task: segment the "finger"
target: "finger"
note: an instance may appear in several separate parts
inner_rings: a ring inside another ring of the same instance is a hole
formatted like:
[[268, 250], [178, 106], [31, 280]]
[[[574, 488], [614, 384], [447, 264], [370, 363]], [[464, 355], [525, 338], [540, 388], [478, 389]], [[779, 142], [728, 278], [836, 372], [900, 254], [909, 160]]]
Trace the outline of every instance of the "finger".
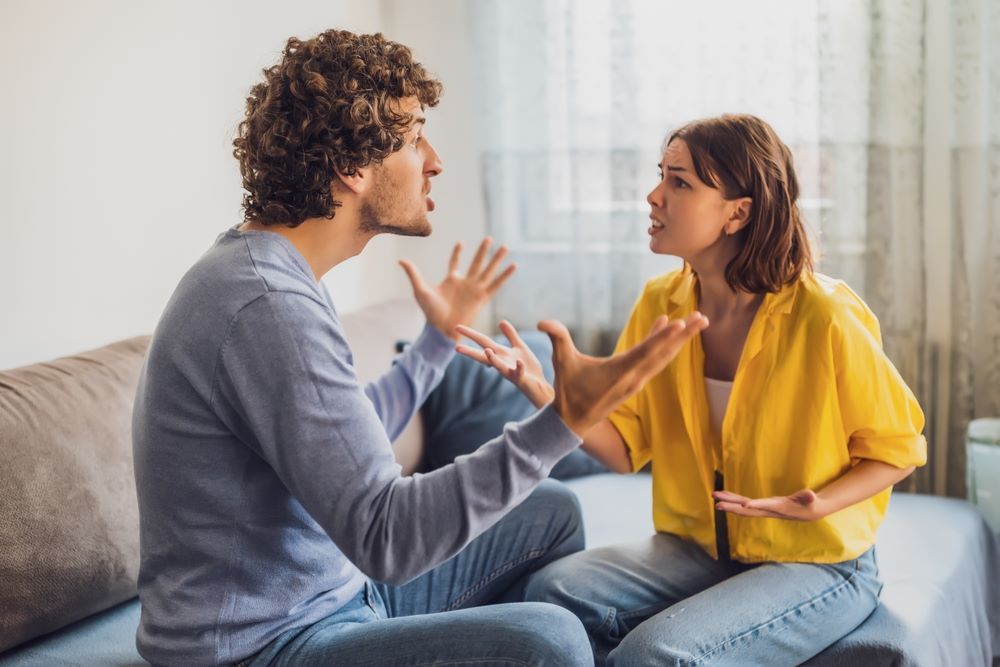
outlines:
[[402, 259], [404, 260], [399, 260], [399, 263], [407, 274], [415, 293], [419, 291], [423, 291], [427, 289], [427, 287], [420, 272], [414, 264], [408, 260]]
[[467, 275], [472, 276], [477, 276], [479, 273], [484, 259], [492, 242], [491, 237], [486, 237], [481, 243], [475, 254], [467, 272]]
[[513, 347], [518, 347], [525, 348], [527, 347], [514, 326], [508, 320], [502, 320], [499, 324], [500, 330], [508, 340]]
[[751, 509], [775, 512], [784, 515], [790, 514], [789, 510], [793, 508], [789, 506], [793, 504], [786, 497], [773, 497], [771, 498], [754, 499], [744, 503], [744, 506]]
[[517, 264], [511, 264], [498, 276], [491, 282], [487, 288], [487, 291], [491, 296], [497, 292], [503, 285], [514, 273], [517, 269]]
[[505, 376], [509, 375], [515, 368], [504, 362], [491, 348], [485, 348], [484, 353], [491, 366], [502, 373]]
[[653, 374], [665, 367], [676, 355], [686, 342], [705, 329], [708, 325], [708, 319], [696, 312], [682, 320], [670, 322], [655, 331], [651, 331], [647, 338], [635, 347], [640, 348], [638, 353], [650, 360], [650, 366]]
[[493, 276], [508, 253], [508, 248], [505, 246], [501, 246], [493, 255], [483, 272], [479, 275], [479, 279], [485, 282], [491, 280]]
[[650, 335], [654, 335], [665, 329], [669, 325], [670, 319], [665, 315], [659, 315], [654, 322], [650, 330]]
[[448, 270], [449, 274], [458, 272], [460, 265], [460, 258], [462, 250], [462, 243], [456, 243], [453, 248], [449, 262]]
[[486, 366], [490, 366], [489, 360], [486, 358], [485, 353], [481, 350], [464, 345], [457, 345], [455, 349], [457, 353], [470, 358]]
[[622, 373], [630, 372], [636, 370], [644, 377], [651, 377], [663, 369], [672, 359], [676, 355], [672, 351], [668, 353], [669, 345], [676, 345], [679, 350], [680, 344], [676, 341], [686, 328], [686, 323], [682, 320], [675, 320], [663, 325], [658, 331], [653, 331], [642, 341], [630, 349], [620, 354], [619, 358], [622, 365]]
[[503, 347], [484, 334], [465, 325], [456, 325], [456, 332], [478, 344], [484, 348], [488, 347], [499, 348]]
[[753, 517], [780, 518], [786, 518], [785, 516], [777, 513], [764, 510], [747, 508], [740, 504], [736, 503], [721, 502], [716, 504], [716, 508], [722, 511], [742, 516]]
[[749, 497], [744, 496], [727, 491], [722, 490], [713, 492], [713, 497], [719, 500], [737, 503], [745, 503], [751, 500]]

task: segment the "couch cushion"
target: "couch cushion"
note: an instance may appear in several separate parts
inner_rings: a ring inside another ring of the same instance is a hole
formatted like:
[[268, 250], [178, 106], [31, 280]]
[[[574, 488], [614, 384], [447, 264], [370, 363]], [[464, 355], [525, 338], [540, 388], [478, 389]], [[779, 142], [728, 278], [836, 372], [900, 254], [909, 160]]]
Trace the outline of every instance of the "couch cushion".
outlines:
[[131, 410], [137, 382], [149, 338], [138, 337], [70, 357], [0, 373], [0, 449], [3, 453], [3, 468], [0, 472], [0, 605], [0, 650], [48, 632], [135, 596], [139, 557], [138, 516], [132, 462], [131, 435]]
[[139, 656], [135, 646], [135, 636], [140, 614], [140, 604], [138, 598], [133, 599], [62, 629], [55, 633], [20, 646], [0, 656], [0, 667], [141, 667], [149, 664]]

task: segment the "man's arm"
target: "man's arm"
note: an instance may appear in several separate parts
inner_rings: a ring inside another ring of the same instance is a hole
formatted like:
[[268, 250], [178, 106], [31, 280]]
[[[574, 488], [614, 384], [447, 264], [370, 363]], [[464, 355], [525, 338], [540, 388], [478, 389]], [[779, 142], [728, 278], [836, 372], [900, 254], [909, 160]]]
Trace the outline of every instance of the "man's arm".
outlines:
[[578, 353], [563, 326], [545, 323], [554, 343], [555, 393], [552, 404], [523, 422], [506, 426], [504, 433], [469, 455], [431, 473], [403, 477], [375, 409], [355, 378], [344, 336], [325, 307], [306, 296], [290, 293], [270, 293], [244, 308], [232, 323], [219, 360], [212, 402], [226, 422], [236, 422], [248, 446], [269, 463], [283, 483], [351, 561], [371, 577], [391, 583], [404, 583], [448, 560], [525, 498], [560, 459], [579, 445], [581, 437], [664, 366], [700, 327], [694, 321], [686, 330], [678, 323], [656, 327], [647, 340], [627, 352], [608, 359], [597, 359]]
[[404, 429], [428, 396], [441, 380], [448, 364], [454, 355], [454, 346], [451, 340], [428, 323], [416, 340], [401, 354], [393, 360], [392, 366], [388, 372], [365, 386], [364, 391], [370, 400], [390, 440], [395, 440]]

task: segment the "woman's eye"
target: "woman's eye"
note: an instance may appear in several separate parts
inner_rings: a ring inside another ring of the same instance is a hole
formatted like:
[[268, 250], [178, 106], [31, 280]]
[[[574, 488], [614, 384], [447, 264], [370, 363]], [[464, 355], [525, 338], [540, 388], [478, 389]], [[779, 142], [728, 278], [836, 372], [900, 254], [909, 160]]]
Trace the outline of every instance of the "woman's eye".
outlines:
[[689, 187], [687, 183], [678, 177], [675, 177], [675, 186], [679, 188], [685, 188]]

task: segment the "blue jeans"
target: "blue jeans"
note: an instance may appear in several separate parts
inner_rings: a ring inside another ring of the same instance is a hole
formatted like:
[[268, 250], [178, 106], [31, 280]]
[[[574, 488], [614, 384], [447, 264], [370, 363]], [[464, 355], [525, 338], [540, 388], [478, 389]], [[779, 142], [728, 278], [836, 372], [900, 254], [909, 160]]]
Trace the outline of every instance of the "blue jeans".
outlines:
[[282, 635], [245, 664], [255, 667], [295, 665], [305, 667], [336, 665], [475, 665], [479, 667], [524, 666], [589, 666], [594, 662], [589, 641], [579, 620], [565, 609], [544, 603], [523, 602], [526, 576], [551, 562], [584, 548], [583, 523], [575, 494], [557, 482], [546, 480], [521, 504], [452, 559], [407, 584], [395, 586], [369, 581], [354, 599], [331, 616], [309, 627], [291, 630]]
[[581, 619], [592, 641], [597, 665], [715, 666], [728, 665], [781, 667], [801, 664], [856, 628], [876, 609], [881, 587], [873, 548], [854, 560], [833, 564], [775, 563], [748, 565], [728, 560], [715, 561], [694, 543], [663, 532], [638, 543], [602, 548], [572, 555], [531, 575], [525, 598], [562, 605]]

